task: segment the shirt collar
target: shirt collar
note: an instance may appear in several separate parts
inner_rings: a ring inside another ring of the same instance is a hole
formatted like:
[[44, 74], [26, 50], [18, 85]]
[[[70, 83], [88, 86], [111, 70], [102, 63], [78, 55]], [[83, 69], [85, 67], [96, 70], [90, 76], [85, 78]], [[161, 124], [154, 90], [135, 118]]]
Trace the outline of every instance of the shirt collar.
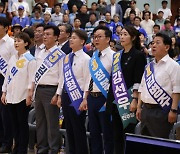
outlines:
[[7, 33], [2, 39], [3, 40], [6, 42], [9, 37]]
[[110, 51], [108, 50], [111, 50], [110, 46], [108, 46], [108, 47], [101, 51], [103, 57], [104, 56]]
[[160, 59], [158, 63], [157, 63], [154, 58], [153, 62], [156, 64], [157, 64], [161, 62], [168, 62], [166, 61], [170, 58], [168, 54], [166, 55], [161, 59]]
[[57, 47], [58, 49], [57, 45], [54, 45], [54, 46], [47, 50], [45, 47], [45, 53], [47, 51], [51, 52], [55, 50]]
[[41, 50], [46, 47], [45, 46], [43, 43], [39, 46], [36, 45], [36, 48], [39, 48]]
[[74, 51], [75, 56], [79, 56], [78, 57], [82, 55], [82, 52], [84, 52], [83, 49], [81, 49], [79, 50], [75, 52]]

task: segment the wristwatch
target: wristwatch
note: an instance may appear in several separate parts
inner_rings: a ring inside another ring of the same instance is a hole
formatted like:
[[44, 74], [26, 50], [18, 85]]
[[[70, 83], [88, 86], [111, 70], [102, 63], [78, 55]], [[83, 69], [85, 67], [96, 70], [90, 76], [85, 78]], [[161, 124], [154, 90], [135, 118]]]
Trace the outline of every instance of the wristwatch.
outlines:
[[174, 112], [172, 113], [177, 113], [179, 111], [176, 109], [172, 109], [171, 107], [170, 111]]

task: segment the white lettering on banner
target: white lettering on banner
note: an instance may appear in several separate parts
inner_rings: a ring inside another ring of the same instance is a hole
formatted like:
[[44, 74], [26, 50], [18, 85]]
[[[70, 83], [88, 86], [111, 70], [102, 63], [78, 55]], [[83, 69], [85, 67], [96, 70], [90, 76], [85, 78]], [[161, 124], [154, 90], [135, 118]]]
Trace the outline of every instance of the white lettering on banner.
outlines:
[[149, 91], [154, 97], [155, 98], [156, 98], [159, 104], [163, 107], [166, 105], [168, 106], [171, 104], [169, 103], [170, 97], [165, 93], [163, 93], [163, 90], [159, 87], [157, 83], [153, 83], [155, 84], [149, 89]]
[[[0, 69], [3, 70], [6, 66], [7, 68], [7, 65], [5, 61], [3, 60], [5, 59], [0, 58]], [[5, 64], [6, 64], [6, 65], [5, 66]]]
[[104, 90], [108, 90], [109, 86], [109, 82], [108, 78], [105, 78], [104, 80], [100, 82], [100, 84]]
[[67, 83], [66, 84], [69, 90], [70, 91], [71, 91], [77, 88], [77, 87], [75, 83], [74, 79], [72, 79], [68, 81], [66, 79]]
[[44, 63], [48, 68], [52, 67], [53, 64], [47, 59], [46, 60], [45, 58]]
[[47, 68], [43, 63], [38, 70], [35, 75], [35, 81], [37, 82], [43, 74], [47, 71]]
[[74, 101], [80, 99], [82, 97], [80, 91], [77, 89], [76, 89], [72, 91], [71, 90], [70, 94], [73, 100]]
[[19, 70], [15, 67], [12, 67], [11, 71], [9, 72], [12, 73], [8, 76], [8, 85], [12, 79], [11, 74], [12, 74], [13, 77], [18, 71]]
[[147, 85], [149, 89], [152, 85], [153, 85], [155, 81], [153, 75], [152, 75], [148, 77], [147, 80]]
[[128, 113], [130, 114], [126, 114], [121, 117], [123, 121], [126, 120], [130, 119], [131, 118], [135, 117], [135, 114], [133, 113]]
[[102, 70], [103, 69], [99, 69], [96, 73], [95, 71], [95, 75], [94, 73], [96, 79], [99, 81], [101, 81], [104, 77], [105, 79], [105, 75]]
[[118, 72], [117, 72], [113, 74], [113, 77], [114, 81], [113, 79], [114, 83], [114, 84], [118, 84], [118, 83], [122, 82], [121, 73], [119, 70]]
[[72, 75], [70, 70], [69, 70], [65, 72], [65, 78], [67, 82], [69, 80], [72, 79]]
[[169, 106], [171, 104], [169, 103], [170, 97], [168, 97], [164, 92], [163, 95], [162, 95], [157, 99], [158, 103], [159, 101], [162, 107], [166, 106], [165, 105]]

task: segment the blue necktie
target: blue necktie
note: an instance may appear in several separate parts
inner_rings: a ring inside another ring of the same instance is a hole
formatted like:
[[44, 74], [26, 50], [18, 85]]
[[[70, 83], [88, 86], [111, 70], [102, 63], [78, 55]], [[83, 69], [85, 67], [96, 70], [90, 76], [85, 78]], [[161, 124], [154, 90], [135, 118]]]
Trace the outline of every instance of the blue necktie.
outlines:
[[73, 61], [75, 54], [72, 52], [70, 56], [70, 61], [72, 67]]

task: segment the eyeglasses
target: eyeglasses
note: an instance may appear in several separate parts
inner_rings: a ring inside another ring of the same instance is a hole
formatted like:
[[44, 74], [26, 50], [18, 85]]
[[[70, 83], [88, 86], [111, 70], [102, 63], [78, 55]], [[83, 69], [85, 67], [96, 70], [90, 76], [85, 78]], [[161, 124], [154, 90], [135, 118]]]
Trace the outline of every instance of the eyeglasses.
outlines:
[[95, 40], [98, 40], [104, 37], [107, 37], [105, 36], [93, 36], [91, 37]]

